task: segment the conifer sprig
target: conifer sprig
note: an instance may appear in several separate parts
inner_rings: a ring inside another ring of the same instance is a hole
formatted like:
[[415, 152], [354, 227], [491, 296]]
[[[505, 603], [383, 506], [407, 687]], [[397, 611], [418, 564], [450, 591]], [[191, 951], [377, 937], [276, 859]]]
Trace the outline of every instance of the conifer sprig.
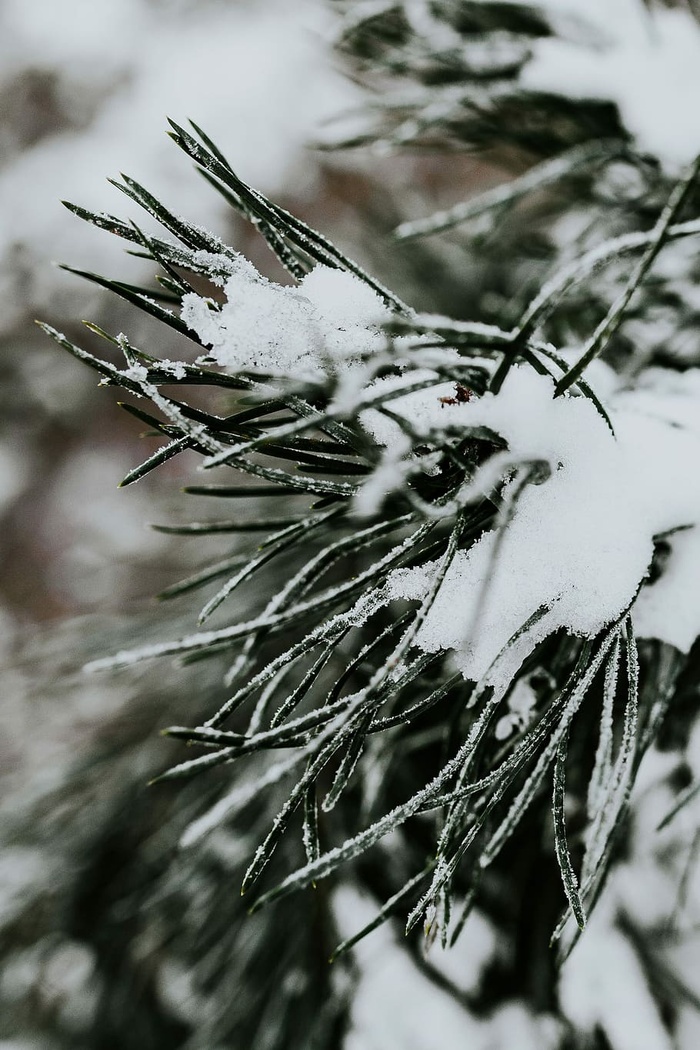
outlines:
[[[346, 389], [332, 371], [311, 379], [243, 369], [230, 373], [212, 365], [207, 347], [174, 308], [193, 289], [193, 277], [210, 281], [212, 315], [219, 309], [215, 295], [237, 267], [237, 252], [212, 235], [176, 215], [126, 175], [118, 187], [177, 239], [147, 236], [133, 224], [69, 205], [78, 216], [125, 239], [159, 267], [166, 294], [73, 270], [109, 290], [196, 346], [194, 363], [162, 361], [128, 342], [89, 326], [125, 359], [122, 366], [88, 352], [45, 324], [44, 331], [98, 373], [103, 383], [150, 402], [155, 414], [131, 403], [124, 407], [166, 440], [123, 483], [131, 483], [187, 448], [200, 454], [203, 468], [227, 471], [223, 484], [189, 486], [185, 492], [236, 502], [233, 516], [157, 527], [180, 535], [240, 534], [228, 556], [166, 590], [162, 597], [183, 595], [217, 582], [199, 615], [199, 625], [232, 609], [231, 597], [274, 571], [278, 582], [267, 602], [246, 620], [235, 618], [171, 641], [146, 644], [94, 662], [93, 669], [117, 668], [164, 655], [192, 659], [224, 656], [229, 663], [221, 704], [205, 724], [166, 730], [204, 751], [170, 769], [159, 780], [186, 778], [259, 752], [285, 755], [239, 795], [296, 778], [242, 882], [246, 893], [261, 879], [282, 836], [300, 830], [306, 863], [258, 899], [254, 908], [330, 875], [412, 821], [431, 829], [418, 870], [394, 890], [371, 929], [400, 907], [409, 911], [408, 927], [473, 897], [475, 888], [535, 806], [549, 806], [563, 891], [579, 928], [597, 895], [640, 758], [640, 741], [651, 743], [655, 714], [639, 702], [637, 657], [627, 609], [593, 638], [539, 633], [548, 609], [540, 608], [513, 634], [480, 682], [464, 681], [446, 651], [418, 651], [415, 644], [457, 555], [474, 547], [489, 529], [509, 525], [509, 501], [546, 479], [540, 464], [522, 458], [492, 431], [445, 422], [423, 431], [391, 408], [400, 396], [434, 391], [435, 407], [497, 391], [515, 360], [591, 401], [607, 421], [603, 407], [581, 375], [535, 335], [540, 318], [605, 259], [659, 244], [659, 232], [622, 237], [573, 262], [529, 305], [517, 329], [419, 316], [321, 235], [243, 183], [210, 140], [194, 126], [197, 138], [174, 123], [172, 137], [237, 211], [254, 224], [290, 275], [300, 280], [316, 265], [343, 270], [368, 287], [391, 311], [382, 352], [361, 360], [363, 382]], [[590, 737], [591, 718], [599, 733], [588, 786], [575, 785], [592, 807], [588, 831], [573, 844], [563, 815], [569, 756]], [[358, 519], [358, 498], [385, 467], [389, 453], [366, 427], [367, 412], [383, 414], [406, 442], [399, 469]], [[369, 741], [379, 734], [387, 740], [387, 772], [362, 829], [353, 824]], [[535, 682], [531, 720], [504, 741], [496, 728], [517, 682]], [[391, 597], [386, 585], [392, 571], [433, 566], [430, 584], [417, 604]], [[675, 208], [664, 219], [664, 238], [699, 232], [698, 222], [671, 225]], [[213, 812], [208, 827], [236, 812], [235, 797]], [[524, 660], [511, 665], [519, 644], [534, 639]], [[283, 512], [267, 517], [271, 496], [281, 497]], [[246, 534], [268, 533], [256, 547], [245, 547]], [[628, 672], [624, 689], [617, 681], [621, 662]], [[240, 472], [258, 483], [237, 485]], [[197, 405], [187, 399], [189, 387], [198, 391]], [[439, 395], [448, 381], [455, 396]]]

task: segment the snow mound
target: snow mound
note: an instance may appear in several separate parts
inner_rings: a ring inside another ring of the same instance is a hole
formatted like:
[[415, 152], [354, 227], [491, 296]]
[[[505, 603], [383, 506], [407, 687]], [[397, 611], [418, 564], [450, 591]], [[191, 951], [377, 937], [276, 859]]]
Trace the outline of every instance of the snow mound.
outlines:
[[351, 273], [321, 265], [316, 267], [295, 287], [281, 286], [263, 277], [248, 260], [239, 256], [224, 287], [226, 301], [219, 310], [212, 301], [191, 293], [183, 298], [182, 319], [211, 350], [211, 355], [218, 364], [233, 371], [258, 371], [270, 374], [311, 378], [345, 367], [380, 348], [384, 342], [377, 325], [390, 315], [379, 297], [363, 282]]
[[[700, 392], [693, 376], [682, 390], [664, 392], [662, 414], [648, 414], [648, 392], [621, 394], [612, 407], [615, 438], [589, 399], [581, 397], [554, 397], [553, 381], [525, 367], [513, 367], [500, 392], [444, 409], [439, 402], [441, 387], [393, 401], [393, 410], [416, 421], [418, 397], [426, 401], [424, 420], [460, 412], [463, 427], [488, 427], [503, 437], [516, 461], [546, 463], [550, 474], [542, 483], [527, 485], [516, 498], [511, 518], [503, 527], [486, 531], [470, 549], [458, 551], [415, 643], [428, 653], [452, 648], [465, 678], [480, 679], [515, 632], [542, 606], [548, 611], [517, 649], [519, 661], [541, 639], [560, 628], [590, 638], [622, 614], [631, 604], [648, 573], [657, 538], [667, 533], [671, 551], [667, 570], [655, 584], [643, 588], [633, 611], [638, 634], [657, 637], [686, 652], [700, 632], [700, 608], [693, 583], [700, 560], [700, 478], [696, 470], [700, 448]], [[395, 570], [388, 578], [388, 598], [422, 600], [438, 567], [436, 562], [415, 568]], [[505, 500], [518, 481], [511, 479], [502, 491]]]

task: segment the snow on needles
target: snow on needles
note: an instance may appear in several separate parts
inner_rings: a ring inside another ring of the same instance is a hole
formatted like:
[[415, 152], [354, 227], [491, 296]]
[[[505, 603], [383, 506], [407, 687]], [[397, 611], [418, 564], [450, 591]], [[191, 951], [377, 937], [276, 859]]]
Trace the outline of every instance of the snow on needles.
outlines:
[[321, 265], [316, 267], [295, 287], [283, 287], [263, 277], [248, 260], [239, 255], [224, 286], [226, 301], [218, 311], [212, 302], [192, 293], [183, 298], [182, 318], [211, 350], [211, 355], [218, 364], [233, 371], [257, 371], [269, 374], [311, 378], [347, 365], [382, 347], [384, 340], [377, 325], [390, 316], [388, 310], [371, 288], [351, 273]]
[[[700, 568], [700, 371], [679, 374], [649, 368], [635, 389], [615, 392], [609, 369], [597, 363], [604, 373], [615, 436], [589, 397], [554, 395], [554, 381], [525, 365], [512, 367], [500, 391], [457, 401], [453, 386], [425, 367], [409, 368], [400, 375], [374, 380], [365, 393], [373, 394], [433, 377], [431, 386], [392, 398], [391, 407], [420, 435], [484, 431], [499, 435], [507, 447], [491, 456], [457, 498], [464, 505], [497, 490], [510, 512], [466, 549], [458, 550], [413, 644], [427, 652], [452, 650], [465, 679], [495, 678], [494, 659], [533, 614], [542, 613], [511, 649], [497, 676], [510, 676], [538, 642], [559, 629], [590, 638], [633, 606], [638, 635], [658, 638], [686, 652], [700, 633], [700, 606], [694, 588]], [[293, 289], [266, 280], [244, 257], [238, 257], [224, 286], [226, 301], [221, 307], [192, 293], [183, 299], [183, 317], [223, 368], [298, 378], [344, 373], [351, 386], [367, 375], [364, 360], [386, 345], [380, 326], [390, 313], [372, 289], [350, 273], [319, 265]], [[359, 407], [361, 424], [390, 455], [361, 488], [355, 508], [361, 511], [369, 498], [374, 512], [388, 491], [405, 483], [406, 469], [424, 469], [396, 421], [371, 408]], [[421, 601], [428, 593], [439, 562], [391, 571], [380, 600]], [[655, 582], [646, 582], [659, 540], [671, 548], [663, 572]], [[444, 347], [444, 355], [453, 361], [455, 351]], [[535, 470], [523, 485], [524, 472]]]
[[[510, 522], [486, 532], [470, 549], [458, 551], [415, 643], [426, 652], [454, 649], [457, 664], [466, 678], [481, 679], [514, 633], [542, 606], [548, 610], [512, 652], [518, 664], [539, 641], [561, 627], [576, 635], [591, 637], [622, 614], [632, 602], [649, 569], [657, 536], [700, 523], [700, 424], [692, 425], [688, 404], [694, 385], [664, 394], [665, 416], [648, 414], [646, 398], [630, 393], [618, 397], [612, 408], [615, 438], [590, 401], [582, 397], [554, 397], [553, 382], [524, 366], [512, 369], [500, 392], [442, 409], [438, 396], [450, 390], [436, 387], [427, 392], [436, 423], [449, 411], [453, 417], [460, 413], [463, 427], [488, 427], [507, 440], [511, 460], [548, 463], [550, 474], [542, 483], [527, 485], [517, 497]], [[671, 553], [665, 576], [639, 594], [633, 613], [639, 635], [658, 637], [686, 652], [700, 631], [700, 606], [693, 586], [700, 568], [700, 535], [693, 527], [670, 537]], [[387, 582], [387, 597], [420, 600], [426, 595], [437, 562], [415, 568], [394, 570]], [[395, 399], [392, 409], [416, 419], [415, 393], [408, 406]], [[695, 419], [700, 419], [700, 391], [695, 383]], [[506, 483], [503, 496], [518, 483], [514, 478]]]
[[[114, 211], [115, 193], [104, 177], [125, 170], [181, 216], [196, 212], [206, 226], [222, 225], [228, 214], [227, 205], [216, 193], [206, 194], [186, 164], [178, 164], [171, 142], [161, 131], [166, 113], [182, 122], [189, 115], [208, 130], [243, 179], [270, 194], [293, 182], [300, 197], [310, 193], [318, 176], [318, 163], [301, 148], [322, 121], [359, 101], [361, 91], [336, 69], [326, 40], [334, 16], [325, 0], [239, 0], [222, 4], [221, 0], [31, 0], [4, 0], [0, 5], [0, 93], [5, 103], [0, 114], [0, 291], [3, 301], [0, 329], [5, 334], [31, 317], [65, 309], [66, 290], [50, 259], [80, 260], [83, 268], [134, 281], [134, 260], [116, 259], [107, 239], [97, 237], [58, 204], [62, 196], [98, 211]], [[89, 307], [76, 303], [80, 285], [71, 292], [71, 316]]]

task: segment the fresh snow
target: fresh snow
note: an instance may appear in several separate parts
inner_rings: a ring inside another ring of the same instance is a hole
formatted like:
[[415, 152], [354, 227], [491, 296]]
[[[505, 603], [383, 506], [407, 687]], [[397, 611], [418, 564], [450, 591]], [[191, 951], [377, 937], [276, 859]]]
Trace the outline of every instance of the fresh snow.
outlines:
[[534, 713], [537, 697], [532, 687], [528, 681], [523, 679], [518, 679], [509, 696], [507, 704], [508, 713], [502, 716], [496, 724], [494, 733], [497, 740], [507, 739], [512, 733], [526, 728], [531, 720]]
[[233, 272], [224, 285], [226, 301], [219, 310], [211, 301], [191, 292], [183, 298], [183, 320], [211, 350], [211, 356], [220, 365], [233, 371], [243, 370], [309, 378], [342, 368], [381, 348], [385, 341], [377, 325], [389, 316], [388, 310], [370, 287], [351, 273], [321, 265], [317, 266], [295, 287], [281, 286], [262, 276], [248, 260], [240, 256], [232, 265]]
[[563, 968], [560, 980], [560, 1000], [563, 1012], [577, 1028], [590, 1033], [601, 1027], [614, 1050], [692, 1050], [698, 1045], [698, 1028], [687, 1015], [675, 1029], [672, 1040], [662, 1024], [641, 958], [635, 950], [634, 939], [624, 936], [623, 927], [631, 924], [670, 974], [679, 975], [697, 995], [698, 941], [692, 931], [697, 929], [700, 888], [694, 869], [684, 896], [680, 889], [686, 876], [698, 822], [700, 800], [696, 799], [670, 825], [659, 831], [658, 825], [671, 808], [677, 796], [671, 778], [679, 763], [678, 753], [661, 753], [652, 748], [644, 755], [631, 800], [631, 816], [625, 859], [613, 866], [589, 924]]
[[[700, 126], [696, 118], [697, 102], [700, 97], [700, 26], [684, 4], [651, 4], [641, 0], [536, 0], [514, 0], [515, 4], [543, 9], [555, 32], [550, 36], [528, 40], [529, 55], [519, 76], [519, 84], [528, 91], [553, 93], [568, 99], [611, 100], [618, 108], [623, 126], [635, 138], [638, 149], [656, 156], [667, 170], [674, 171], [700, 153]], [[432, 16], [428, 0], [414, 0], [404, 5], [415, 29], [435, 52], [465, 46], [463, 37]], [[520, 41], [505, 34], [493, 38], [490, 46], [518, 56]], [[474, 63], [479, 48], [472, 41], [467, 45], [469, 59]]]
[[[667, 382], [655, 414], [650, 411], [648, 391], [622, 393], [611, 403], [614, 437], [589, 399], [579, 397], [553, 398], [553, 382], [523, 365], [512, 369], [500, 392], [453, 406], [443, 406], [438, 398], [449, 391], [449, 384], [393, 401], [393, 410], [429, 429], [460, 416], [462, 427], [488, 427], [506, 439], [510, 451], [494, 458], [504, 469], [516, 463], [545, 462], [551, 475], [540, 484], [529, 484], [517, 498], [511, 520], [501, 529], [488, 530], [470, 549], [458, 551], [415, 642], [428, 653], [453, 648], [458, 666], [467, 678], [480, 679], [518, 628], [543, 605], [548, 612], [517, 650], [518, 661], [542, 638], [560, 628], [589, 638], [624, 612], [647, 575], [654, 549], [654, 538], [677, 529], [683, 530], [668, 537], [671, 549], [667, 572], [658, 582], [643, 589], [633, 612], [639, 635], [658, 637], [686, 652], [700, 632], [700, 607], [692, 582], [700, 565], [700, 479], [696, 467], [700, 454], [700, 389], [696, 373], [686, 373], [684, 386]], [[388, 597], [420, 601], [426, 595], [437, 562], [411, 569], [394, 569], [387, 582]], [[482, 469], [493, 481], [493, 460]], [[475, 495], [484, 490], [477, 477], [473, 486]], [[504, 487], [504, 498], [516, 483], [512, 481]]]
[[562, 974], [560, 992], [563, 1011], [578, 1029], [591, 1032], [601, 1027], [614, 1050], [673, 1050], [673, 1043], [661, 1020], [639, 959], [630, 940], [615, 926], [600, 905], [586, 933], [577, 946]]

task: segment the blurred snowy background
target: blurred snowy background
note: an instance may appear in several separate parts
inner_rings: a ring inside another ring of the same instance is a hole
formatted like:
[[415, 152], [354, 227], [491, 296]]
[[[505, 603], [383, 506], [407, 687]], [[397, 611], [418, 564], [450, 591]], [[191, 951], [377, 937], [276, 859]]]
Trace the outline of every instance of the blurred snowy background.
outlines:
[[[331, 53], [332, 5], [310, 0], [0, 0], [0, 655], [4, 664], [0, 713], [0, 1050], [52, 1050], [59, 1048], [280, 1047], [236, 1015], [233, 993], [266, 996], [244, 973], [255, 966], [255, 925], [234, 914], [225, 935], [203, 936], [214, 881], [225, 870], [232, 883], [249, 847], [222, 833], [173, 872], [170, 862], [179, 824], [189, 820], [188, 797], [144, 799], [142, 785], [170, 752], [156, 729], [180, 717], [173, 705], [195, 705], [172, 670], [98, 684], [77, 674], [81, 663], [149, 619], [150, 596], [202, 561], [195, 548], [147, 529], [147, 522], [177, 516], [182, 462], [120, 492], [117, 483], [145, 455], [137, 424], [116, 407], [112, 393], [95, 391], [95, 376], [47, 341], [32, 323], [37, 316], [90, 343], [78, 321], [84, 316], [139, 343], [142, 322], [134, 312], [52, 265], [56, 261], [134, 281], [142, 264], [123, 255], [121, 243], [83, 224], [59, 205], [62, 199], [140, 219], [105, 180], [123, 169], [174, 209], [223, 235], [277, 279], [259, 244], [191, 170], [164, 133], [167, 116], [200, 122], [246, 179], [332, 237], [420, 308], [446, 309], [455, 292], [435, 279], [439, 257], [415, 246], [408, 254], [381, 237], [406, 216], [395, 214], [397, 193], [408, 213], [423, 214], [502, 179], [499, 159], [455, 154], [449, 166], [429, 155], [392, 157], [308, 150], [327, 120], [358, 105], [364, 97]], [[673, 799], [664, 781], [678, 769], [678, 757], [657, 755], [645, 764], [627, 863], [619, 867], [595, 922], [564, 976], [561, 1002], [569, 1018], [606, 1050], [693, 1050], [700, 1042], [697, 1013], [685, 1006], [672, 1043], [648, 995], [643, 953], [633, 953], [622, 926], [646, 931], [662, 959], [669, 1003], [699, 962], [696, 936], [675, 937], [677, 920], [700, 912], [697, 882], [686, 877], [698, 858], [690, 811], [660, 836], [653, 831]], [[560, 1045], [561, 1031], [515, 1004], [485, 1022], [464, 1010], [500, 949], [486, 920], [477, 915], [471, 938], [430, 982], [385, 931], [364, 946], [347, 1050], [437, 1050], [452, 1045], [477, 1050], [539, 1050]], [[278, 962], [284, 1003], [314, 992], [295, 980], [287, 948]], [[356, 929], [368, 904], [348, 894], [338, 896], [338, 925]], [[193, 987], [188, 964], [206, 958], [212, 991], [209, 999]], [[696, 733], [686, 753], [686, 775], [700, 775], [700, 736]], [[280, 910], [281, 939], [294, 933], [293, 913]], [[429, 266], [434, 299], [421, 301]], [[288, 1046], [305, 1046], [304, 1038], [291, 1027]], [[185, 885], [182, 923], [172, 923]], [[124, 988], [121, 1008], [107, 989]], [[147, 879], [133, 858], [146, 856]], [[182, 930], [168, 940], [168, 921]]]

